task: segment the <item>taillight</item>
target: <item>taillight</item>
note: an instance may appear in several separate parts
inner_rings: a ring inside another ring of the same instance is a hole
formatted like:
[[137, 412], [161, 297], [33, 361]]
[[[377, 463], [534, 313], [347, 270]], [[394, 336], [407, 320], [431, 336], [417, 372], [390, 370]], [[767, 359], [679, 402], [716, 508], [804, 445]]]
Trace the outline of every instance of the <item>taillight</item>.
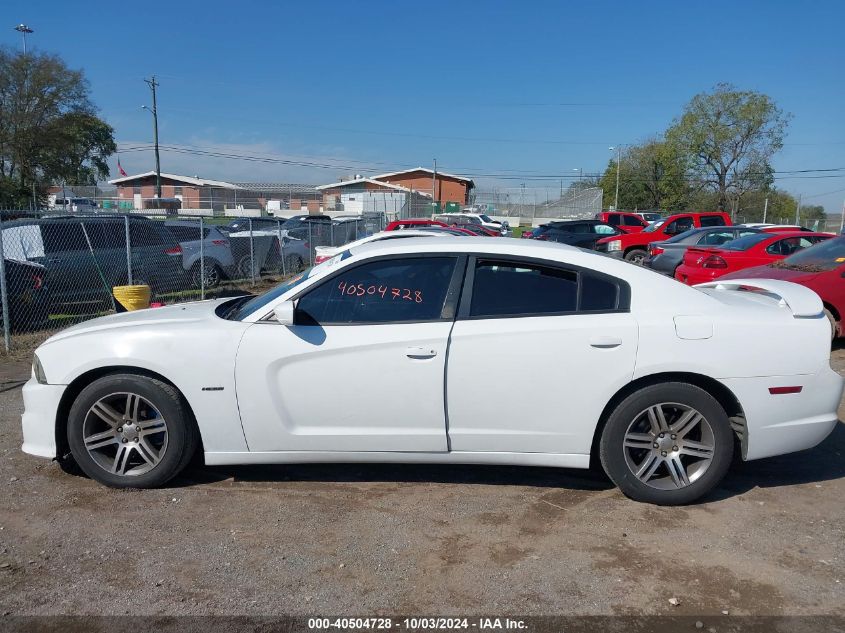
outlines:
[[304, 243], [304, 248], [306, 249], [310, 249], [310, 244], [307, 242]]
[[214, 239], [213, 241], [212, 239], [212, 244], [218, 246], [225, 246], [228, 244], [227, 240], [219, 239]]
[[523, 238], [529, 238], [529, 240], [532, 236], [532, 232], [530, 231], [524, 231], [521, 236]]
[[542, 234], [532, 239], [534, 239], [543, 241], [547, 241], [548, 239], [548, 237], [546, 235]]
[[727, 268], [727, 264], [725, 260], [721, 257], [716, 255], [711, 255], [703, 259], [702, 264], [701, 264], [703, 268], [714, 269], [722, 269]]
[[652, 246], [649, 250], [649, 254], [653, 257], [663, 253], [665, 252], [663, 248]]
[[315, 258], [315, 264], [319, 264], [326, 260], [330, 259], [330, 256], [322, 255], [317, 255]]
[[176, 245], [175, 247], [169, 248], [164, 251], [165, 253], [166, 254], [174, 256], [178, 255], [182, 255], [183, 251], [181, 245]]
[[42, 276], [34, 274], [32, 275], [33, 283], [33, 287], [36, 291], [37, 290], [41, 289], [43, 286], [43, 280]]

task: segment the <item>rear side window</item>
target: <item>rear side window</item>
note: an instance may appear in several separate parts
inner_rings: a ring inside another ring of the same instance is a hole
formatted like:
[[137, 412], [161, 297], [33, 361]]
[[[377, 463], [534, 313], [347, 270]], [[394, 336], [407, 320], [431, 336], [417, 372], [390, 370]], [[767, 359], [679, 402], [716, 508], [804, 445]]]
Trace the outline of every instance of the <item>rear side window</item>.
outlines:
[[606, 275], [585, 271], [571, 270], [543, 264], [479, 259], [476, 263], [469, 314], [470, 318], [491, 318], [515, 316], [530, 316], [582, 312], [604, 312], [628, 309], [630, 292], [626, 283]]
[[642, 226], [646, 224], [643, 220], [636, 216], [626, 215], [624, 218], [624, 225], [631, 226]]
[[85, 228], [94, 249], [108, 249], [125, 248], [125, 226], [123, 222], [117, 221], [102, 221], [100, 222], [84, 222]]
[[142, 222], [130, 222], [130, 240], [132, 247], [139, 247], [159, 245], [164, 243], [164, 240], [155, 228], [149, 224]]
[[616, 215], [610, 215], [609, 217], [608, 215], [607, 223], [612, 226], [618, 226], [620, 223], [620, 216]]
[[419, 257], [381, 260], [356, 266], [326, 281], [300, 298], [296, 310], [296, 323], [303, 325], [351, 324], [432, 321], [441, 319], [447, 294], [457, 260], [453, 257]]
[[700, 216], [700, 224], [702, 227], [717, 226], [721, 226], [725, 225], [724, 217], [717, 215], [713, 215], [711, 216]]

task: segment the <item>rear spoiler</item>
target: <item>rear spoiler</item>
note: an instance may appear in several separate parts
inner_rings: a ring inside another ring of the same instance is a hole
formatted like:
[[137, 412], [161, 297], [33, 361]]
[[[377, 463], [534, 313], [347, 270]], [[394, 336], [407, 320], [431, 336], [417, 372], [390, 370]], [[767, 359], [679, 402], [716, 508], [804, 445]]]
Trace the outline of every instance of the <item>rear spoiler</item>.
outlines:
[[698, 284], [693, 287], [703, 289], [710, 288], [720, 291], [756, 291], [771, 295], [779, 301], [780, 305], [787, 307], [791, 310], [795, 318], [809, 318], [822, 316], [824, 308], [820, 297], [813, 291], [803, 286], [782, 280], [764, 279], [732, 279]]

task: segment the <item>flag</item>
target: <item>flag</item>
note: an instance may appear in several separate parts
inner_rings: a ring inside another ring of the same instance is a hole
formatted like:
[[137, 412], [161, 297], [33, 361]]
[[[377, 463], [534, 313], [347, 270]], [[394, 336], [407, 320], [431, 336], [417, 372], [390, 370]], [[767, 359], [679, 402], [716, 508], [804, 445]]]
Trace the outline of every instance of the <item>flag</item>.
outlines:
[[119, 157], [117, 163], [118, 170], [121, 176], [124, 177], [128, 176], [128, 175], [122, 167], [120, 161]]

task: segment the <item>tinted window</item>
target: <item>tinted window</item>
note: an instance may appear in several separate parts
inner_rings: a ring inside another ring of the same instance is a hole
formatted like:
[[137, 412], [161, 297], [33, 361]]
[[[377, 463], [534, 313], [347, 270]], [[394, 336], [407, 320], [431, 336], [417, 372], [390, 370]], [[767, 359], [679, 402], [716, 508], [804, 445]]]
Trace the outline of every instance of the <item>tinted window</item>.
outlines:
[[788, 268], [810, 272], [821, 272], [833, 270], [842, 266], [845, 261], [845, 238], [840, 237], [827, 240], [808, 249], [799, 251], [786, 259], [776, 263], [772, 266]]
[[117, 221], [104, 221], [102, 222], [85, 222], [85, 228], [94, 249], [106, 249], [125, 248], [125, 226], [123, 222]]
[[88, 250], [88, 245], [81, 226], [78, 222], [55, 222], [42, 225], [42, 237], [46, 254], [70, 251], [77, 251]]
[[[199, 226], [173, 225], [168, 225], [167, 228], [170, 232], [180, 242], [184, 241], [199, 240]], [[207, 239], [210, 230], [204, 227], [203, 234]]]
[[154, 227], [149, 224], [142, 222], [130, 222], [130, 241], [132, 247], [142, 247], [146, 246], [159, 245], [165, 243], [161, 236]]
[[575, 311], [577, 304], [577, 294], [578, 280], [575, 272], [540, 265], [479, 260], [476, 265], [471, 301], [470, 316], [476, 317], [558, 313]]
[[724, 217], [715, 215], [713, 216], [700, 216], [700, 224], [702, 227], [715, 226], [720, 226], [725, 225]]
[[581, 297], [579, 311], [604, 311], [617, 309], [619, 301], [619, 288], [618, 284], [611, 280], [603, 277], [582, 273], [581, 278]]
[[355, 267], [323, 283], [303, 296], [297, 304], [296, 318], [297, 324], [332, 324], [379, 323], [409, 321], [430, 321], [440, 319], [456, 260], [452, 257], [422, 257], [416, 258], [381, 260]]
[[625, 215], [624, 218], [624, 225], [633, 226], [642, 226], [646, 223], [637, 216], [629, 216]]
[[684, 216], [673, 221], [667, 226], [664, 232], [667, 234], [675, 234], [687, 231], [693, 227], [693, 221], [692, 217]]
[[607, 223], [612, 226], [618, 226], [620, 223], [620, 216], [616, 215], [609, 215], [608, 218]]
[[766, 250], [768, 254], [787, 256], [813, 245], [816, 241], [806, 238], [793, 237], [780, 240], [769, 246]]

